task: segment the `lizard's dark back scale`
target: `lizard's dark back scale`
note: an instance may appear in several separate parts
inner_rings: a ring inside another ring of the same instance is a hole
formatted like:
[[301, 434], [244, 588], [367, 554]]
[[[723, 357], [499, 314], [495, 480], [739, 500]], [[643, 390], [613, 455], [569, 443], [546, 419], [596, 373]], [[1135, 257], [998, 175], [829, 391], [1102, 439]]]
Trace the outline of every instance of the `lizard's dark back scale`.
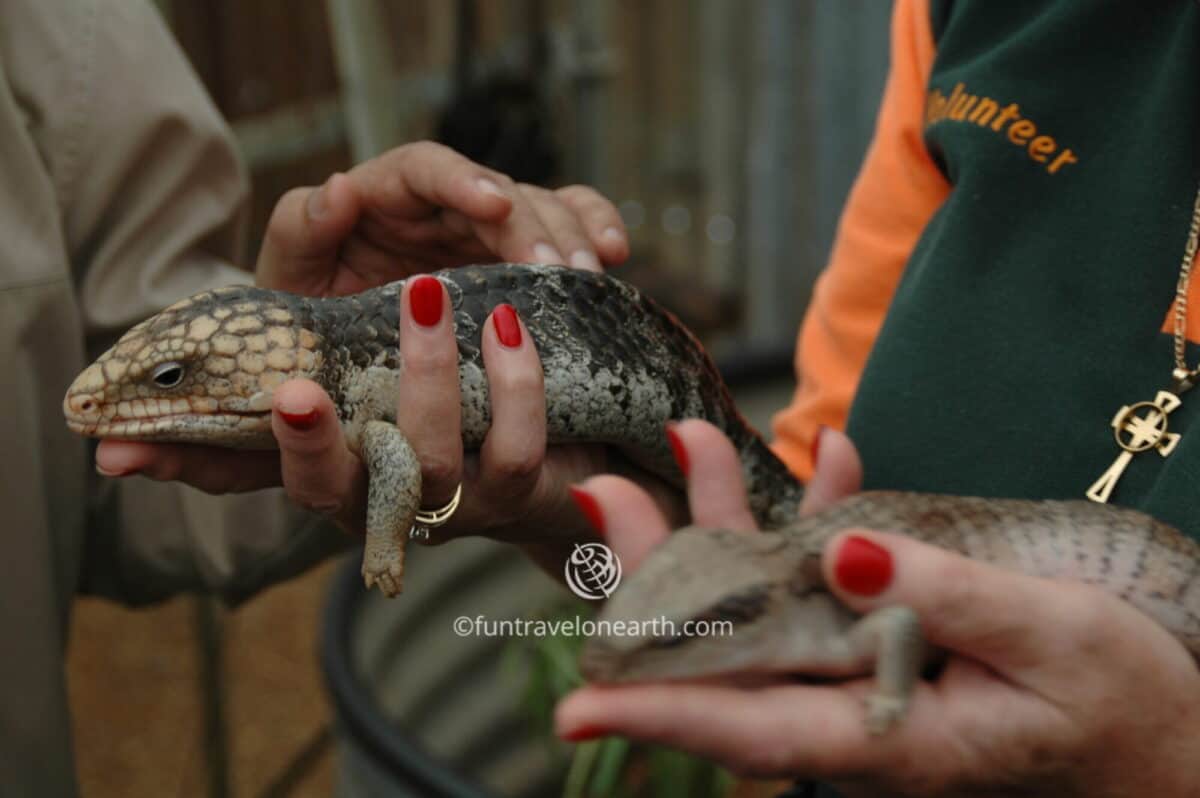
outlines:
[[[601, 274], [565, 268], [506, 264], [445, 270], [434, 274], [447, 286], [455, 321], [463, 389], [463, 435], [467, 447], [480, 446], [491, 420], [481, 349], [482, 328], [490, 312], [501, 303], [513, 304], [536, 344], [545, 370], [549, 437], [552, 442], [601, 441], [621, 447], [635, 461], [678, 483], [678, 474], [665, 440], [664, 423], [670, 419], [705, 418], [721, 428], [735, 444], [744, 463], [753, 512], [762, 523], [773, 528], [793, 518], [800, 494], [799, 484], [739, 413], [712, 361], [694, 336], [669, 312], [630, 285]], [[344, 416], [352, 414], [352, 402], [343, 391], [348, 373], [372, 367], [398, 368], [398, 297], [403, 283], [397, 282], [353, 296], [319, 299], [276, 294], [323, 339], [324, 364], [321, 379]]]

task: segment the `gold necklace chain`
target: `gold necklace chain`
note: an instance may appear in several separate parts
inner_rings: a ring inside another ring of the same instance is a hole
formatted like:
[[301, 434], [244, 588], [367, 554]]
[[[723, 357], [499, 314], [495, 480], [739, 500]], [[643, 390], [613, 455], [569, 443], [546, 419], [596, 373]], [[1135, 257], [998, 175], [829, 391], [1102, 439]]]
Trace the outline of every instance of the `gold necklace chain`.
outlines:
[[1108, 501], [1119, 480], [1135, 454], [1155, 449], [1164, 458], [1172, 454], [1182, 435], [1168, 430], [1168, 415], [1182, 404], [1180, 396], [1195, 385], [1200, 369], [1189, 369], [1186, 360], [1186, 331], [1189, 288], [1192, 268], [1200, 243], [1200, 189], [1196, 195], [1186, 244], [1176, 288], [1174, 315], [1174, 368], [1170, 388], [1158, 392], [1155, 399], [1121, 407], [1111, 421], [1115, 439], [1121, 450], [1112, 464], [1090, 487], [1086, 493], [1087, 498], [1103, 504]]
[[1195, 375], [1195, 370], [1188, 370], [1185, 357], [1186, 337], [1186, 321], [1188, 306], [1188, 292], [1192, 267], [1200, 244], [1200, 190], [1197, 191], [1188, 237], [1177, 283], [1174, 319], [1174, 355], [1176, 372], [1183, 371], [1184, 375], [1175, 374], [1177, 379]]

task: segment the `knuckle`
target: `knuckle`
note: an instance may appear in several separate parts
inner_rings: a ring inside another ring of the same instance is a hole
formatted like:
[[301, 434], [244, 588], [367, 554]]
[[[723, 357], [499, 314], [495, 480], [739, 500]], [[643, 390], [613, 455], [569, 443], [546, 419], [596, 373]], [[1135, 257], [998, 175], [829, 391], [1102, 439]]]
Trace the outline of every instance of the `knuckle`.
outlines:
[[311, 485], [301, 485], [297, 486], [288, 486], [287, 492], [292, 501], [307, 510], [325, 515], [333, 515], [340, 511], [341, 503], [339, 499], [320, 487]]
[[436, 378], [443, 379], [451, 372], [457, 378], [458, 354], [455, 348], [437, 346], [439, 347], [416, 347], [411, 351], [405, 350], [404, 358], [403, 376], [405, 380], [427, 380]]
[[394, 157], [400, 160], [405, 160], [442, 157], [449, 154], [455, 154], [453, 150], [436, 141], [426, 139], [407, 143], [395, 147], [390, 153]]
[[606, 204], [595, 190], [583, 184], [573, 184], [556, 189], [557, 195], [563, 200], [573, 204], [594, 204], [598, 203]]
[[933, 567], [929, 583], [938, 586], [926, 611], [930, 615], [940, 619], [945, 618], [953, 618], [962, 613], [963, 607], [973, 607], [977, 604], [980, 588], [979, 581], [963, 563], [956, 558], [946, 557]]
[[510, 396], [518, 397], [535, 396], [542, 393], [544, 380], [540, 367], [531, 365], [530, 367], [497, 369], [498, 373], [488, 376], [491, 389], [501, 401]]
[[1091, 589], [1083, 585], [1063, 584], [1060, 610], [1068, 619], [1068, 628], [1072, 629], [1075, 640], [1084, 650], [1095, 650], [1104, 648], [1121, 634], [1112, 620], [1118, 616], [1122, 608], [1115, 603], [1119, 600], [1097, 589]]
[[288, 430], [284, 436], [276, 436], [282, 458], [297, 467], [310, 467], [322, 464], [331, 458], [333, 442], [330, 436], [319, 426], [315, 429], [302, 431]]
[[296, 217], [297, 209], [303, 208], [308, 196], [317, 189], [313, 187], [295, 187], [284, 193], [276, 203], [269, 218], [265, 234], [268, 239], [277, 240], [287, 232], [284, 228]]
[[427, 453], [420, 456], [422, 479], [427, 486], [452, 488], [459, 482], [461, 471], [461, 465], [459, 459], [448, 453]]
[[503, 483], [526, 483], [539, 473], [543, 463], [543, 451], [535, 449], [520, 449], [493, 453], [493, 459], [490, 465], [489, 470], [495, 481]]
[[554, 193], [543, 187], [532, 184], [522, 182], [515, 185], [524, 195], [540, 199], [544, 199], [552, 197]]
[[[486, 176], [502, 189], [516, 189], [520, 188], [516, 182], [510, 177], [507, 174], [493, 170], [486, 170]], [[522, 187], [528, 184], [521, 184]]]
[[275, 206], [277, 214], [283, 208], [295, 204], [299, 204], [306, 200], [309, 195], [317, 189], [317, 187], [309, 186], [302, 186], [300, 187], [295, 187], [285, 192]]

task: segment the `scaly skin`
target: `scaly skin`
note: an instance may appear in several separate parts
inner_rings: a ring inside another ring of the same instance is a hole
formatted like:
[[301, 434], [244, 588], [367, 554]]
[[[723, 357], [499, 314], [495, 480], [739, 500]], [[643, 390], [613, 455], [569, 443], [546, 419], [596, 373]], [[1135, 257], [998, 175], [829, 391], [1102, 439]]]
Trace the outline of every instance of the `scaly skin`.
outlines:
[[[1070, 579], [1097, 586], [1124, 599], [1162, 625], [1200, 661], [1200, 544], [1140, 512], [1086, 501], [1026, 501], [868, 491], [851, 497], [822, 513], [803, 518], [775, 532], [755, 535], [725, 530], [686, 529], [676, 533], [651, 554], [610, 600], [598, 619], [649, 622], [664, 616], [674, 624], [674, 636], [597, 635], [587, 642], [580, 661], [584, 675], [595, 682], [622, 682], [770, 672], [845, 677], [876, 673], [880, 684], [868, 703], [868, 727], [880, 733], [900, 719], [925, 659], [916, 616], [902, 607], [890, 607], [858, 619], [827, 590], [820, 564], [821, 552], [831, 536], [846, 528], [865, 527], [905, 534], [978, 560], [1038, 576]], [[686, 620], [732, 621], [732, 636], [682, 636]]]
[[[420, 502], [420, 469], [406, 441], [394, 426], [396, 388], [403, 372], [398, 347], [400, 281], [349, 297], [311, 298], [251, 287], [231, 287], [196, 295], [137, 325], [75, 380], [63, 401], [69, 428], [84, 435], [135, 440], [189, 442], [232, 447], [271, 448], [270, 411], [273, 390], [287, 379], [304, 376], [319, 383], [332, 397], [350, 447], [365, 461], [369, 471], [368, 530], [363, 577], [392, 596], [401, 589], [403, 546]], [[458, 337], [464, 446], [477, 449], [491, 424], [488, 391], [480, 347], [483, 324], [494, 307], [505, 302], [515, 306], [538, 347], [545, 375], [548, 437], [551, 442], [602, 442], [618, 447], [640, 465], [674, 483], [683, 484], [661, 430], [668, 419], [705, 418], [725, 431], [741, 451], [754, 512], [765, 527], [779, 526], [795, 516], [800, 487], [739, 414], [706, 353], [675, 318], [628, 285], [603, 275], [557, 267], [502, 265], [459, 268], [437, 273], [449, 292]], [[177, 385], [157, 385], [154, 378], [173, 378], [176, 365], [182, 372]]]

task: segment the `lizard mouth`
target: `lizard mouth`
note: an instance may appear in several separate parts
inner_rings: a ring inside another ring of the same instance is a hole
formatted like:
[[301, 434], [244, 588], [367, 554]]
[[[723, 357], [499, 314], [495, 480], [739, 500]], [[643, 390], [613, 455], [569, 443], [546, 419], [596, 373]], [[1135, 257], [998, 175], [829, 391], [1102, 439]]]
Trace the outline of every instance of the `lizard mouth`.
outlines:
[[85, 420], [77, 416], [68, 417], [65, 422], [71, 431], [86, 437], [165, 442], [194, 443], [211, 443], [215, 440], [227, 441], [235, 441], [240, 445], [271, 449], [270, 411], [225, 412], [211, 414], [185, 413], [129, 418], [116, 417], [98, 420]]

